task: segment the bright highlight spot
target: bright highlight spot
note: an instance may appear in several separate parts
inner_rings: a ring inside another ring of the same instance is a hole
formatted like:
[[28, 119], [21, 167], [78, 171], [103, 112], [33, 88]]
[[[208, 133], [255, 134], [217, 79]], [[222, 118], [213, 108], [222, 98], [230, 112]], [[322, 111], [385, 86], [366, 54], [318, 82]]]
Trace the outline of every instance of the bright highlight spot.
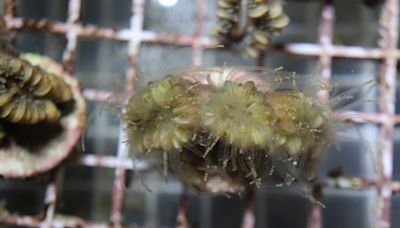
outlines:
[[179, 0], [158, 0], [161, 5], [165, 7], [170, 7], [175, 5], [178, 1]]

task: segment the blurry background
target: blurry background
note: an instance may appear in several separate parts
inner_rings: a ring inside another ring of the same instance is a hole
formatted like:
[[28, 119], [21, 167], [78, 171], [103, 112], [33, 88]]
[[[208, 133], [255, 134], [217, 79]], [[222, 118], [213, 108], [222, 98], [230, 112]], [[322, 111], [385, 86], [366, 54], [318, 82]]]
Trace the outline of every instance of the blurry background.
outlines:
[[[245, 59], [226, 50], [202, 50], [201, 47], [207, 45], [215, 23], [216, 0], [178, 0], [173, 6], [165, 6], [168, 0], [24, 0], [16, 1], [8, 0], [8, 4], [17, 2], [14, 15], [8, 10], [8, 25], [17, 31], [16, 46], [22, 52], [35, 52], [50, 56], [59, 62], [64, 62], [80, 81], [91, 112], [102, 104], [106, 94], [125, 91], [126, 82], [134, 72], [143, 72], [138, 78], [137, 84], [142, 85], [158, 76], [168, 65], [165, 61], [189, 64], [191, 59], [194, 63], [208, 65], [260, 65], [272, 68], [283, 66], [284, 70], [320, 76], [322, 67], [320, 61], [325, 55], [319, 47], [321, 19], [324, 1], [286, 1], [285, 10], [292, 22], [274, 42], [274, 48], [258, 59]], [[124, 177], [116, 178], [116, 171], [121, 158], [124, 162], [123, 144], [120, 144], [120, 122], [107, 112], [95, 116], [86, 133], [86, 151], [77, 150], [76, 159], [71, 159], [55, 173], [24, 181], [0, 180], [0, 201], [7, 211], [23, 216], [32, 216], [38, 220], [49, 215], [45, 197], [49, 190], [48, 183], [56, 183], [57, 202], [55, 220], [63, 218], [58, 214], [72, 216], [86, 221], [85, 225], [118, 224], [122, 220], [117, 216], [121, 213], [123, 226], [175, 227], [182, 187], [172, 175], [166, 184], [157, 171], [142, 171], [141, 175], [153, 192], [146, 191], [133, 174], [130, 162], [123, 163], [129, 169]], [[371, 227], [384, 225], [390, 222], [392, 227], [400, 227], [400, 197], [394, 193], [392, 199], [386, 202], [379, 195], [378, 188], [370, 187], [360, 188], [354, 187], [352, 181], [380, 183], [380, 173], [374, 171], [371, 159], [365, 152], [355, 130], [351, 130], [342, 135], [341, 150], [332, 147], [319, 173], [320, 178], [330, 183], [337, 180], [328, 175], [335, 172], [347, 177], [340, 180], [339, 187], [329, 186], [322, 188], [326, 209], [316, 210], [310, 202], [292, 187], [277, 188], [266, 185], [256, 191], [255, 208], [256, 227], [341, 227]], [[382, 56], [363, 57], [363, 49], [379, 51], [380, 30], [379, 20], [383, 5], [368, 7], [360, 0], [335, 0], [329, 9], [334, 10], [333, 33], [330, 38], [333, 46], [354, 48], [352, 58], [345, 58], [346, 54], [338, 54], [330, 59], [331, 81], [346, 80], [342, 87], [350, 87], [358, 83], [379, 77]], [[241, 227], [246, 201], [239, 197], [212, 197], [189, 193], [189, 219], [193, 227]], [[370, 144], [377, 164], [381, 161], [377, 153], [381, 136], [378, 124], [371, 123], [358, 125]], [[393, 180], [400, 181], [399, 164], [400, 129], [395, 129], [393, 141], [394, 150], [393, 159]], [[379, 112], [376, 103], [366, 103], [354, 111], [369, 113]], [[122, 192], [122, 200], [117, 199], [114, 185], [123, 182], [128, 186]], [[184, 52], [188, 57], [167, 57], [182, 48], [194, 46]], [[310, 212], [321, 213], [322, 219], [319, 224]], [[378, 89], [369, 93], [369, 98], [378, 100]], [[15, 22], [22, 18], [26, 22], [21, 25]], [[5, 0], [0, 0], [2, 7], [7, 4]], [[396, 113], [400, 113], [400, 106], [396, 105]], [[8, 228], [16, 225], [3, 224]], [[43, 23], [51, 26], [39, 26]]]

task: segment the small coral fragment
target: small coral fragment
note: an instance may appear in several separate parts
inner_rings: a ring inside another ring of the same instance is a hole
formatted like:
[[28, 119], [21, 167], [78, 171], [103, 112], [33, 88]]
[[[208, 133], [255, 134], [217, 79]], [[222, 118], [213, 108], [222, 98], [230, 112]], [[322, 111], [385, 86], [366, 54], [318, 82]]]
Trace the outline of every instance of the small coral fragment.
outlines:
[[0, 117], [14, 123], [33, 124], [44, 121], [53, 123], [59, 120], [61, 114], [56, 105], [57, 103], [70, 101], [72, 98], [72, 93], [70, 88], [63, 80], [56, 76], [43, 70], [39, 67], [32, 64], [20, 58], [8, 56], [4, 54], [0, 54]]
[[[339, 129], [332, 114], [332, 102], [320, 103], [316, 93], [330, 88], [310, 77], [260, 68], [245, 67], [241, 68], [214, 67], [183, 70], [151, 83], [144, 89], [133, 96], [124, 108], [122, 118], [127, 124], [127, 130], [134, 152], [143, 154], [148, 152], [163, 153], [168, 159], [170, 168], [181, 177], [184, 182], [203, 191], [215, 193], [239, 192], [248, 184], [260, 185], [261, 181], [269, 176], [274, 176], [276, 180], [288, 185], [294, 181], [307, 181], [314, 176], [315, 170], [324, 157], [327, 147], [334, 142], [336, 133]], [[209, 185], [219, 179], [219, 187]], [[339, 95], [335, 99], [347, 99], [348, 96]], [[357, 89], [346, 93], [354, 93]], [[279, 13], [279, 8], [271, 10], [275, 10]]]
[[25, 178], [49, 171], [61, 163], [72, 151], [79, 139], [86, 118], [86, 106], [77, 80], [63, 70], [62, 66], [47, 57], [33, 54], [26, 54], [16, 57], [0, 53], [0, 121], [2, 141], [0, 147], [0, 159], [5, 165], [0, 165], [0, 176], [7, 178]]

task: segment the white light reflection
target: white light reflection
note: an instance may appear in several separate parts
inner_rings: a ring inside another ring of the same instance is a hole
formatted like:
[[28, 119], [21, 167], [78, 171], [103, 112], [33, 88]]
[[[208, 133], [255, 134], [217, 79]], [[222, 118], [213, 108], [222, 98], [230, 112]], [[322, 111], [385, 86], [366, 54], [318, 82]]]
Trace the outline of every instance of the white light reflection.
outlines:
[[178, 0], [158, 0], [159, 4], [160, 4], [165, 7], [169, 7], [173, 6], [177, 4]]

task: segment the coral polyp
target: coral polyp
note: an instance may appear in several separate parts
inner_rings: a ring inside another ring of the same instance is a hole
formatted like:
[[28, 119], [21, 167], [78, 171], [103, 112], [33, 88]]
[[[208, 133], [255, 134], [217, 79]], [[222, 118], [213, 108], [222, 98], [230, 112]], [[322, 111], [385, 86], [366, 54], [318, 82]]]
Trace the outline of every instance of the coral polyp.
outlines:
[[[150, 83], [145, 89], [133, 96], [125, 107], [123, 118], [126, 122], [129, 139], [134, 151], [141, 153], [156, 151], [169, 155], [170, 167], [187, 183], [202, 191], [222, 193], [240, 191], [248, 184], [259, 184], [267, 176], [274, 176], [283, 183], [288, 184], [294, 181], [304, 182], [312, 178], [319, 164], [323, 160], [327, 147], [335, 141], [335, 136], [339, 128], [332, 113], [332, 102], [320, 102], [317, 95], [322, 90], [330, 91], [329, 87], [309, 76], [303, 76], [285, 72], [252, 67], [214, 67], [183, 70], [167, 76], [162, 80]], [[332, 101], [347, 99], [363, 87], [346, 92], [345, 96], [338, 95]], [[219, 187], [210, 187], [210, 183], [221, 179]]]
[[161, 81], [152, 83], [142, 92], [132, 98], [126, 108], [126, 113], [124, 113], [123, 118], [128, 124], [128, 128], [131, 134], [129, 135], [136, 150], [142, 153], [153, 150], [158, 150], [169, 151], [173, 149], [178, 149], [182, 148], [182, 144], [189, 142], [195, 133], [196, 124], [198, 123], [200, 109], [199, 100], [194, 89], [189, 89], [190, 85], [181, 79], [168, 77]]
[[224, 85], [209, 96], [209, 101], [202, 110], [202, 120], [203, 128], [208, 130], [210, 134], [216, 139], [220, 139], [234, 146], [241, 148], [242, 152], [251, 149], [252, 147], [261, 148], [265, 148], [269, 140], [272, 136], [271, 126], [272, 114], [271, 108], [265, 104], [265, 101], [262, 93], [258, 92], [253, 82], [247, 82], [243, 84], [236, 83], [228, 80]]
[[307, 150], [309, 146], [315, 145], [315, 140], [318, 140], [319, 134], [323, 132], [320, 126], [328, 124], [323, 109], [320, 107], [313, 105], [313, 98], [307, 96], [300, 92], [283, 92], [279, 93], [271, 93], [266, 96], [267, 101], [271, 106], [276, 114], [276, 121], [274, 125], [275, 137], [275, 143], [278, 145], [283, 145], [290, 155], [296, 155], [302, 150]]

